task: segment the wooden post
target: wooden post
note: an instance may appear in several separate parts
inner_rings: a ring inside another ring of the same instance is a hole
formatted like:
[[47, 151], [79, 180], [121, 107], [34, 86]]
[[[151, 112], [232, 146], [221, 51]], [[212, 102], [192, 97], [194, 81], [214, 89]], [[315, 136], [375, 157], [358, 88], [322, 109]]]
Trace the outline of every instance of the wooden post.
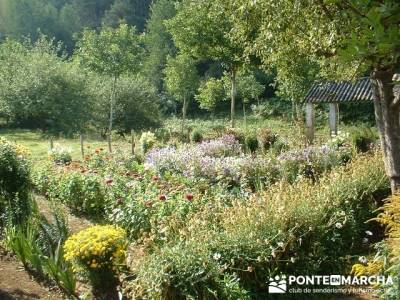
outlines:
[[80, 142], [81, 154], [83, 160], [84, 158], [84, 147], [83, 136], [84, 135], [80, 134]]
[[132, 128], [131, 133], [131, 149], [132, 155], [135, 155], [135, 140], [134, 131]]
[[109, 153], [112, 153], [111, 137], [111, 133], [110, 132], [107, 136], [108, 143], [108, 147]]
[[54, 145], [53, 144], [53, 138], [51, 135], [50, 140], [50, 150], [53, 150]]
[[311, 144], [313, 143], [315, 135], [315, 117], [314, 104], [312, 103], [307, 103], [306, 106], [306, 128], [307, 126], [306, 134], [308, 142]]
[[329, 119], [330, 135], [333, 136], [337, 135], [338, 131], [338, 104], [336, 103], [330, 103], [329, 106]]

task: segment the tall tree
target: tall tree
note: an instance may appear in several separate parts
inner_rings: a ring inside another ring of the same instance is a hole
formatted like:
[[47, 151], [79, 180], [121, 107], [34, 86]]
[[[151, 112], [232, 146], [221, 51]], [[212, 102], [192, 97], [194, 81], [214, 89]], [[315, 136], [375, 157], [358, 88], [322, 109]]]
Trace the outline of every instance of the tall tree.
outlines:
[[390, 180], [393, 193], [400, 189], [400, 101], [395, 96], [393, 90], [394, 85], [393, 78], [395, 73], [400, 67], [400, 32], [399, 28], [400, 10], [400, 3], [396, 0], [367, 1], [351, 0], [342, 1], [336, 0], [309, 0], [305, 1], [291, 0], [274, 1], [270, 0], [233, 0], [225, 3], [224, 9], [230, 13], [230, 17], [236, 27], [231, 33], [232, 39], [247, 46], [248, 52], [258, 54], [265, 65], [269, 64], [271, 53], [277, 53], [281, 56], [285, 55], [292, 61], [296, 61], [304, 56], [320, 64], [322, 75], [331, 78], [353, 78], [358, 75], [369, 71], [374, 91], [374, 103], [376, 120], [380, 135], [386, 169]]
[[235, 26], [228, 13], [222, 5], [223, 0], [217, 0], [213, 1], [207, 0], [184, 0], [179, 4], [177, 15], [167, 23], [176, 45], [182, 51], [197, 58], [204, 59], [212, 59], [221, 63], [225, 70], [229, 73], [231, 84], [231, 126], [235, 127], [235, 118], [236, 82], [237, 74], [244, 65], [243, 54], [244, 56], [244, 47], [240, 44], [229, 38], [229, 34]]
[[116, 29], [105, 27], [98, 33], [93, 30], [85, 30], [77, 45], [76, 55], [81, 64], [90, 70], [105, 76], [109, 76], [112, 80], [110, 100], [110, 108], [108, 134], [109, 138], [109, 149], [111, 153], [111, 146], [110, 137], [113, 127], [115, 96], [117, 81], [122, 74], [135, 72], [140, 68], [139, 61], [142, 50], [139, 44], [139, 38], [134, 28], [127, 25], [122, 25]]
[[190, 100], [194, 95], [197, 89], [199, 81], [196, 65], [195, 61], [189, 56], [184, 54], [180, 54], [175, 58], [168, 58], [167, 65], [165, 69], [166, 81], [166, 86], [168, 91], [175, 96], [178, 100], [182, 102], [182, 133], [184, 129], [187, 112], [188, 105]]
[[164, 87], [164, 82], [163, 71], [165, 67], [168, 56], [176, 56], [176, 50], [172, 38], [165, 25], [165, 21], [170, 19], [175, 16], [176, 11], [174, 2], [169, 0], [158, 0], [152, 3], [150, 17], [146, 26], [146, 30], [144, 38], [144, 42], [146, 53], [144, 60], [142, 72], [155, 86], [160, 93]]

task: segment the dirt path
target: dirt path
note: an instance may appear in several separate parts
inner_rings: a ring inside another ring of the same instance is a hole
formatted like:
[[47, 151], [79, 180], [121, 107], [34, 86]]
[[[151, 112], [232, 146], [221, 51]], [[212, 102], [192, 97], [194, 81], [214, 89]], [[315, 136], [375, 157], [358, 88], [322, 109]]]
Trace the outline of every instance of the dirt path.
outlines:
[[49, 288], [38, 283], [35, 279], [31, 278], [20, 263], [14, 258], [6, 254], [0, 245], [0, 299], [3, 300], [19, 299], [23, 300], [28, 299], [35, 299], [54, 300], [63, 299], [62, 294], [55, 288]]
[[[67, 299], [63, 295], [57, 288], [44, 286], [45, 285], [39, 283], [27, 273], [20, 262], [15, 257], [11, 257], [0, 244], [0, 300], [9, 300], [13, 299], [20, 300], [34, 300], [36, 299], [51, 300]], [[64, 210], [67, 217], [69, 226], [72, 232], [76, 232], [88, 227], [92, 224], [88, 220], [71, 215], [65, 207], [59, 207]], [[47, 219], [52, 220], [51, 205], [47, 200], [39, 196], [35, 196], [35, 199], [38, 205], [39, 210]]]
[[[90, 226], [91, 222], [88, 220], [83, 218], [77, 217], [69, 213], [69, 210], [65, 207], [61, 205], [60, 206], [59, 208], [63, 210], [68, 220], [68, 224], [71, 231], [73, 233], [77, 232], [86, 228]], [[49, 220], [52, 220], [52, 211], [50, 202], [44, 198], [45, 197], [35, 195], [35, 199], [37, 203], [39, 211]]]

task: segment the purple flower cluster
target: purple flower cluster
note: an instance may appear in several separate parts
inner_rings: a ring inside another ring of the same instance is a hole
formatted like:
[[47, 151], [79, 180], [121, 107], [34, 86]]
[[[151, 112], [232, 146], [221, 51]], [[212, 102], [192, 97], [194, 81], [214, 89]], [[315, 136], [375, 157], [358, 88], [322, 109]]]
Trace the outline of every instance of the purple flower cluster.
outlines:
[[161, 173], [167, 171], [179, 173], [192, 178], [205, 178], [211, 181], [240, 183], [243, 180], [257, 174], [266, 177], [272, 173], [276, 173], [276, 165], [266, 158], [256, 157], [248, 155], [244, 155], [239, 144], [233, 136], [227, 135], [215, 140], [206, 141], [196, 145], [184, 145], [178, 148], [169, 147], [151, 150], [146, 156], [145, 164], [147, 168], [152, 168]]

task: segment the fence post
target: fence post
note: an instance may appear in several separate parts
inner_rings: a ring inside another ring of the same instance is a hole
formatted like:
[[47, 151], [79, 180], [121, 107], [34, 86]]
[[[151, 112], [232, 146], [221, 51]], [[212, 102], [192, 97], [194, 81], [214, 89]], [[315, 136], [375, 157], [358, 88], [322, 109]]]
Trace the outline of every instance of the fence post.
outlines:
[[312, 103], [307, 103], [306, 106], [306, 116], [307, 138], [309, 143], [312, 144], [314, 140], [315, 134], [315, 117], [314, 104]]
[[135, 140], [134, 131], [132, 128], [131, 133], [131, 149], [132, 155], [135, 155]]
[[84, 159], [84, 141], [83, 134], [80, 134], [80, 144], [82, 159]]

